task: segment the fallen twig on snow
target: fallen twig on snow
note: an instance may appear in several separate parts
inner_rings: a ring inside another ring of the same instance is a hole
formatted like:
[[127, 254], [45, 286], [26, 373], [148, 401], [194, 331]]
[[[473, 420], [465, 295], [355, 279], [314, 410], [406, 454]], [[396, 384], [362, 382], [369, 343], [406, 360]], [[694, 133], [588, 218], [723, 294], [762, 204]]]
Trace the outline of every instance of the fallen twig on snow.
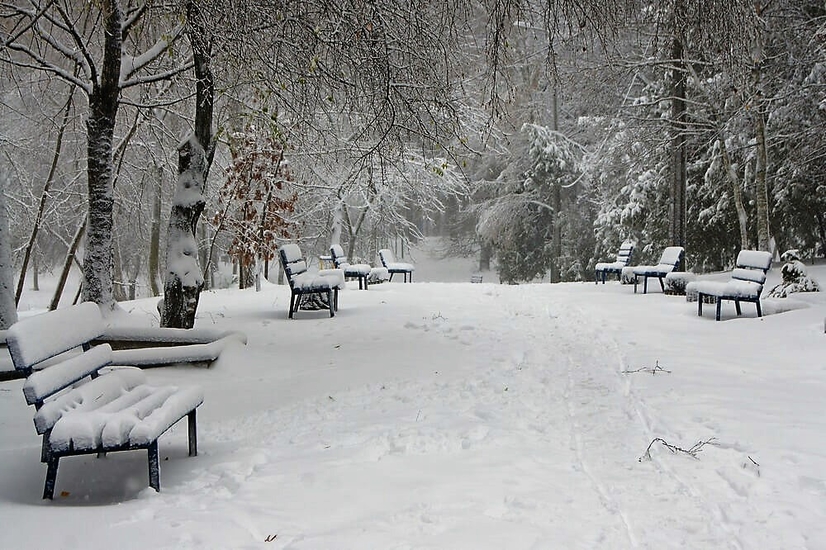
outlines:
[[640, 372], [650, 372], [653, 376], [659, 372], [670, 373], [673, 371], [660, 367], [657, 360], [654, 367], [641, 367], [637, 369], [629, 370], [623, 370], [622, 373], [625, 374], [630, 374]]
[[716, 438], [712, 437], [706, 440], [701, 440], [688, 449], [685, 449], [667, 442], [667, 441], [656, 436], [650, 443], [646, 451], [638, 460], [640, 463], [644, 459], [648, 460], [652, 459], [650, 453], [653, 446], [656, 442], [660, 442], [665, 447], [674, 454], [678, 453], [682, 453], [697, 459], [697, 454], [701, 452], [704, 446], [712, 443]]

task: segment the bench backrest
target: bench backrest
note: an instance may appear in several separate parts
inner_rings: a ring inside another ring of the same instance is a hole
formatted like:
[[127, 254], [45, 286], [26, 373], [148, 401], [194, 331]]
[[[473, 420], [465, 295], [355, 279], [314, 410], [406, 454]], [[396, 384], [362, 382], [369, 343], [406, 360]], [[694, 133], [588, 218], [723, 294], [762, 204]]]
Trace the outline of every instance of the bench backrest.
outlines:
[[288, 280], [291, 286], [293, 285], [293, 278], [298, 275], [307, 271], [307, 265], [305, 260], [298, 245], [291, 243], [279, 246], [279, 253], [282, 265]]
[[767, 276], [767, 272], [771, 266], [772, 261], [772, 257], [771, 253], [763, 251], [745, 250], [741, 250], [738, 255], [735, 268], [732, 272], [731, 277], [734, 280], [739, 280], [757, 283], [762, 286], [765, 282]]
[[679, 246], [671, 246], [665, 248], [660, 259], [657, 267], [664, 271], [672, 271], [678, 268], [682, 260], [684, 253], [684, 248]]
[[17, 321], [7, 332], [8, 349], [15, 367], [27, 377], [23, 390], [28, 404], [40, 407], [46, 398], [88, 376], [95, 376], [98, 370], [111, 363], [111, 348], [107, 344], [95, 347], [87, 352], [69, 358], [37, 371], [32, 369], [44, 361], [79, 347], [85, 347], [90, 341], [98, 338], [104, 333], [105, 327], [99, 307], [95, 303], [87, 302], [82, 304], [37, 315]]
[[631, 241], [626, 241], [622, 243], [616, 258], [616, 262], [620, 263], [624, 265], [629, 265], [633, 252], [635, 244]]
[[392, 251], [388, 249], [379, 249], [378, 254], [383, 266], [387, 268], [389, 264], [395, 263], [395, 260]]
[[335, 244], [330, 247], [331, 256], [335, 267], [338, 268], [348, 264], [347, 257], [344, 253], [344, 251], [340, 244]]

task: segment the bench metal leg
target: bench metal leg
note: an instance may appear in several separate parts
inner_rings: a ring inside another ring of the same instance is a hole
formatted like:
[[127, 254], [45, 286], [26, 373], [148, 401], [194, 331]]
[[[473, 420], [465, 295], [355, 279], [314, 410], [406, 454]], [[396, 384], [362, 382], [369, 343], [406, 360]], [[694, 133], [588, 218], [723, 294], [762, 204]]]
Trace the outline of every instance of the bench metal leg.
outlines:
[[703, 304], [704, 296], [703, 294], [698, 292], [698, 316], [702, 316], [702, 308]]
[[326, 293], [327, 295], [328, 302], [330, 314], [330, 318], [335, 316], [335, 307], [334, 294], [332, 290], [331, 290]]
[[759, 298], [755, 301], [755, 303], [757, 312], [757, 316], [760, 317], [762, 317], [762, 313], [761, 304]]
[[293, 318], [294, 309], [296, 297], [296, 294], [293, 292], [291, 292], [290, 304], [289, 307], [288, 318], [291, 319]]
[[637, 293], [638, 279], [638, 277], [635, 273], [634, 278], [634, 293]]
[[47, 460], [47, 472], [44, 487], [43, 499], [53, 499], [59, 462], [59, 457], [49, 456]]
[[664, 289], [665, 290], [663, 277], [657, 276], [659, 277], [657, 277], [661, 287], [661, 289], [664, 293]]
[[158, 442], [156, 440], [151, 443], [147, 449], [148, 459], [149, 485], [158, 492], [160, 491], [160, 472], [159, 461]]
[[647, 294], [647, 285], [648, 275], [644, 276], [643, 294]]
[[716, 299], [716, 321], [719, 321], [721, 318], [721, 306], [722, 300], [718, 296]]
[[741, 310], [740, 301], [735, 299], [734, 301], [737, 315], [739, 316], [742, 314]]
[[196, 414], [196, 409], [194, 409], [187, 415], [188, 425], [188, 438], [189, 456], [197, 456], [197, 437]]

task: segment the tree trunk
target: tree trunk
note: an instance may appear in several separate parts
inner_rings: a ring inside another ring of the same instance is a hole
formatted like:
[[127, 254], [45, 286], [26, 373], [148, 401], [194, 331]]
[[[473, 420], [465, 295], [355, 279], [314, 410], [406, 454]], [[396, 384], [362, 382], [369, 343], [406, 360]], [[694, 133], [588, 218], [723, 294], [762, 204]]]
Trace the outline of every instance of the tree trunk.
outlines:
[[35, 255], [32, 260], [32, 291], [40, 291], [39, 282], [39, 266], [38, 257], [39, 256]]
[[161, 291], [160, 278], [160, 234], [161, 218], [163, 175], [163, 171], [161, 167], [156, 164], [156, 171], [158, 176], [153, 197], [152, 217], [151, 221], [148, 266], [148, 273], [150, 292], [153, 297], [159, 295]]
[[559, 214], [561, 209], [561, 194], [560, 183], [557, 181], [552, 184], [552, 236], [550, 266], [550, 283], [557, 283], [561, 281], [560, 262], [562, 247], [561, 241], [562, 237], [561, 223]]
[[205, 152], [194, 135], [179, 146], [178, 183], [169, 222], [166, 265], [167, 271], [164, 288], [164, 298], [160, 306], [162, 327], [193, 328], [200, 292], [203, 286], [203, 279], [198, 262], [198, 250], [195, 234], [196, 225], [205, 205], [204, 193], [205, 162]]
[[767, 161], [768, 157], [766, 140], [765, 117], [765, 99], [762, 90], [762, 78], [764, 58], [763, 43], [764, 26], [763, 21], [763, 6], [755, 0], [754, 6], [757, 19], [756, 39], [753, 49], [753, 61], [752, 73], [754, 84], [753, 112], [756, 143], [755, 177], [756, 191], [757, 231], [757, 246], [759, 250], [772, 252], [769, 216], [769, 206], [767, 180]]
[[479, 269], [481, 271], [489, 271], [492, 253], [492, 248], [490, 244], [486, 243], [482, 243], [480, 252]]
[[99, 80], [93, 83], [93, 88], [89, 98], [89, 117], [87, 123], [88, 183], [88, 197], [89, 201], [87, 242], [84, 261], [84, 278], [82, 300], [95, 302], [103, 308], [115, 309], [112, 278], [113, 259], [112, 255], [113, 229], [113, 137], [119, 103], [119, 84], [122, 48], [121, 34], [122, 16], [118, 0], [108, 0], [101, 5], [105, 33], [104, 54]]
[[76, 253], [85, 231], [87, 223], [85, 217], [84, 220], [78, 228], [74, 236], [67, 253], [61, 273], [58, 279], [58, 283], [54, 294], [49, 306], [49, 311], [57, 309], [61, 297], [70, 272], [72, 263], [75, 259]]
[[743, 195], [740, 181], [734, 168], [723, 136], [720, 134], [718, 138], [724, 170], [727, 178], [732, 187], [733, 200], [737, 215], [741, 246], [741, 249], [749, 249], [747, 223], [748, 219], [743, 200]]
[[118, 241], [113, 241], [113, 255], [114, 259], [113, 264], [113, 295], [116, 302], [124, 301], [127, 299], [126, 288], [126, 277], [124, 277], [123, 268], [123, 260]]
[[13, 269], [11, 249], [11, 237], [9, 227], [5, 191], [9, 183], [8, 177], [5, 172], [0, 172], [0, 330], [5, 330], [17, 321], [17, 314], [15, 296], [13, 288]]
[[163, 327], [193, 328], [200, 294], [204, 281], [198, 262], [198, 249], [196, 237], [197, 223], [205, 205], [206, 180], [214, 154], [215, 146], [212, 128], [214, 97], [214, 84], [211, 69], [211, 44], [196, 0], [188, 0], [187, 5], [187, 32], [192, 48], [196, 82], [194, 135], [179, 146], [178, 184], [172, 210], [168, 236], [167, 271], [161, 308], [161, 323]]
[[757, 225], [758, 249], [771, 252], [771, 241], [769, 214], [769, 207], [767, 177], [767, 151], [765, 129], [765, 123], [761, 105], [755, 114], [756, 160], [755, 176], [756, 192]]
[[672, 149], [672, 178], [670, 202], [670, 244], [685, 247], [686, 243], [686, 181], [687, 177], [686, 164], [686, 76], [684, 68], [684, 53], [682, 41], [677, 31], [679, 18], [683, 16], [685, 11], [683, 0], [677, 0], [675, 4], [674, 23], [674, 33], [671, 56], [673, 65], [671, 79], [672, 113], [671, 117]]

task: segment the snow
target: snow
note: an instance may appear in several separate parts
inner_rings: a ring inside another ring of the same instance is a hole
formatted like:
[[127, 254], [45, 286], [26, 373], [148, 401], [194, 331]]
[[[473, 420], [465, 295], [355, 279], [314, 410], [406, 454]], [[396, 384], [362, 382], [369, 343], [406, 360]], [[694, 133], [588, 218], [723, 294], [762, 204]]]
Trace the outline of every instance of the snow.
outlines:
[[[826, 377], [825, 292], [763, 300], [764, 318], [747, 309], [739, 319], [732, 303], [723, 303], [722, 322], [696, 315], [696, 304], [658, 291], [635, 295], [631, 285], [580, 283], [518, 285], [470, 284], [474, 263], [451, 260], [451, 278], [441, 276], [446, 269], [420, 252], [416, 255], [418, 283], [393, 282], [342, 294], [336, 318], [310, 311], [288, 321], [289, 288], [265, 284], [262, 291], [213, 291], [202, 294], [196, 326], [246, 332], [249, 345], [228, 347], [210, 369], [177, 366], [147, 371], [151, 384], [204, 388], [204, 403], [198, 410], [199, 457], [188, 457], [185, 421], [160, 439], [162, 492], [148, 488], [145, 453], [114, 453], [101, 460], [89, 455], [62, 459], [53, 503], [40, 499], [45, 471], [20, 380], [0, 383], [0, 548], [272, 548], [276, 549], [363, 548], [676, 548], [805, 549], [826, 548], [826, 415], [822, 414]], [[124, 304], [133, 316], [156, 317], [155, 299]], [[672, 453], [655, 437], [686, 450], [699, 441], [709, 441], [694, 458], [680, 451]], [[826, 280], [826, 265], [806, 266], [813, 279]], [[779, 266], [769, 272], [768, 285], [779, 281]]]
[[751, 250], [741, 250], [738, 254], [736, 262], [738, 266], [746, 266], [764, 269], [768, 269], [771, 265], [772, 261], [772, 256], [770, 252]]

